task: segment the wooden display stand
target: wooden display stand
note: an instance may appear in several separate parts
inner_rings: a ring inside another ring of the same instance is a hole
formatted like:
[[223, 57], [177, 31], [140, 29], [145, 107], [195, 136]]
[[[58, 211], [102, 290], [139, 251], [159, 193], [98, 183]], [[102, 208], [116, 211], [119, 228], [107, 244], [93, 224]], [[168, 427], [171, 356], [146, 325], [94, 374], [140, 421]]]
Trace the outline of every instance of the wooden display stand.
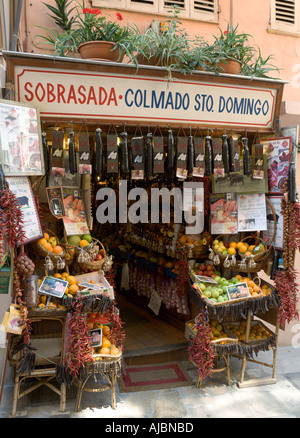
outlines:
[[[278, 340], [279, 324], [277, 315], [278, 313], [277, 308], [273, 308], [264, 314], [265, 313], [258, 313], [256, 316], [261, 319], [274, 326], [275, 329], [276, 343], [275, 347], [272, 348], [273, 352], [273, 359], [271, 364], [253, 359], [246, 358], [246, 353], [244, 353], [242, 360], [242, 364], [240, 382], [238, 382], [238, 387], [241, 388], [256, 386], [271, 384], [277, 383], [276, 374], [276, 364], [277, 354]], [[247, 361], [256, 363], [265, 366], [272, 368], [272, 376], [263, 378], [244, 380], [247, 362]], [[247, 315], [246, 338], [245, 342], [249, 342], [249, 336], [251, 321], [251, 315], [249, 310]]]
[[[59, 354], [52, 357], [46, 357], [43, 355], [39, 355], [39, 349], [36, 350], [36, 358], [35, 367], [30, 373], [26, 372], [19, 372], [18, 368], [22, 357], [22, 353], [17, 353], [16, 359], [10, 358], [10, 362], [14, 369], [14, 386], [13, 403], [11, 417], [17, 416], [17, 405], [19, 399], [37, 389], [43, 384], [59, 395], [60, 399], [60, 411], [51, 413], [56, 416], [59, 412], [64, 414], [66, 407], [66, 384], [60, 384], [58, 388], [50, 381], [56, 378], [56, 366], [64, 361], [66, 323], [65, 318], [65, 312], [60, 312], [62, 315], [55, 315], [55, 311], [50, 311], [54, 315], [49, 315], [50, 312], [34, 311], [29, 315], [31, 321], [33, 330], [31, 336], [31, 341], [39, 339], [46, 339], [61, 338], [61, 345]], [[34, 379], [39, 381], [25, 390], [21, 391], [21, 383], [28, 379]], [[18, 416], [24, 416], [28, 414], [25, 412], [20, 412]], [[11, 342], [10, 351], [13, 352], [13, 344]], [[53, 327], [56, 332], [52, 331]]]
[[[76, 381], [78, 388], [77, 393], [74, 410], [77, 413], [80, 409], [82, 395], [83, 391], [94, 393], [103, 392], [110, 389], [111, 391], [111, 395], [112, 409], [116, 409], [116, 397], [115, 392], [117, 377], [116, 371], [110, 366], [107, 370], [102, 372], [101, 375], [106, 379], [107, 383], [106, 385], [102, 385], [97, 387], [91, 387], [87, 386], [88, 381], [93, 374], [94, 376], [94, 369], [92, 364], [87, 364], [87, 374], [86, 378], [82, 381]], [[114, 364], [113, 363], [122, 360], [118, 357], [116, 358], [102, 358], [102, 362], [105, 366], [106, 361], [110, 364]]]

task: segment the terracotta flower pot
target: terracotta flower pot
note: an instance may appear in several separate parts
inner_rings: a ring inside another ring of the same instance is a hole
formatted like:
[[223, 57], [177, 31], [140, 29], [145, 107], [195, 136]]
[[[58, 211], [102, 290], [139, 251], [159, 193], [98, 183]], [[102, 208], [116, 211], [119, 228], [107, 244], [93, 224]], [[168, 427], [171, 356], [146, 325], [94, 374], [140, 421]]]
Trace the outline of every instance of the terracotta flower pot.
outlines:
[[235, 74], [239, 74], [241, 69], [242, 64], [239, 61], [231, 59], [226, 59], [226, 65], [225, 62], [220, 62], [219, 66], [222, 68], [221, 73]]
[[[117, 62], [119, 58], [120, 54], [118, 49], [112, 50], [115, 46], [115, 42], [103, 41], [92, 41], [81, 44], [78, 48], [79, 55], [84, 59], [98, 60], [105, 61], [110, 61]], [[120, 63], [124, 57], [124, 53], [121, 57]]]

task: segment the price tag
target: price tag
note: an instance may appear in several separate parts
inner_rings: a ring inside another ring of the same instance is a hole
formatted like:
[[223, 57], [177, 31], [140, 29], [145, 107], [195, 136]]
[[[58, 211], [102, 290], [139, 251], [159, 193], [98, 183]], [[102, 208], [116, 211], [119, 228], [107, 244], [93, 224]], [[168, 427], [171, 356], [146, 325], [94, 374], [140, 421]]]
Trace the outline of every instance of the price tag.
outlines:
[[159, 294], [155, 291], [153, 291], [151, 295], [150, 300], [148, 306], [154, 313], [157, 316], [159, 312], [162, 300], [162, 299]]

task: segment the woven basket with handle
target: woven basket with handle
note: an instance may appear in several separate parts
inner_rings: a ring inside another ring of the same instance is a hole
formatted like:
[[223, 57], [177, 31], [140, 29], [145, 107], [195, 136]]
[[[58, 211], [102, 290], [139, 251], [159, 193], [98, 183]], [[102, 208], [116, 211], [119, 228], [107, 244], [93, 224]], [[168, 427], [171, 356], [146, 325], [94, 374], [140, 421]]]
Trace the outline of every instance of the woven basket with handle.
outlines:
[[62, 247], [62, 253], [60, 254], [54, 254], [53, 252], [49, 251], [40, 244], [39, 241], [35, 241], [33, 244], [36, 250], [39, 255], [45, 258], [48, 256], [54, 261], [57, 261], [59, 258], [64, 259], [65, 257], [65, 250], [62, 245], [60, 245], [58, 237], [57, 237], [53, 231], [46, 229], [45, 228], [44, 232], [48, 233], [50, 237], [55, 237], [57, 244], [58, 245]]
[[[98, 244], [104, 252], [104, 256], [101, 260], [97, 260], [86, 262], [80, 263], [77, 261], [78, 264], [81, 268], [96, 271], [101, 269], [107, 258], [106, 250], [105, 249], [102, 243], [98, 240], [94, 238], [93, 239], [93, 244]], [[86, 251], [88, 252], [90, 245], [88, 247], [82, 248], [76, 247], [76, 252], [78, 255], [81, 250]]]

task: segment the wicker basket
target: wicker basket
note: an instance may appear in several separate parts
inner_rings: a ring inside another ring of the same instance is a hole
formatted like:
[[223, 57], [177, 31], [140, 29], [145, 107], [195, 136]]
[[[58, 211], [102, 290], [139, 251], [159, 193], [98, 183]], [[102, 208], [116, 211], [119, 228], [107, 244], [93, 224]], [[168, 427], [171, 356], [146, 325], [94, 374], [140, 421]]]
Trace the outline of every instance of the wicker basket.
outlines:
[[218, 302], [214, 302], [202, 294], [201, 290], [198, 287], [196, 283], [195, 285], [195, 289], [199, 294], [204, 301], [209, 305], [215, 307], [226, 306], [237, 303], [242, 302], [246, 300], [251, 300], [263, 297], [264, 296], [262, 291], [255, 296], [244, 297], [240, 298], [233, 299], [226, 301]]
[[[221, 324], [223, 325], [223, 329], [227, 336], [223, 338], [220, 338], [212, 340], [211, 341], [212, 344], [217, 344], [222, 342], [226, 342], [227, 343], [231, 342], [235, 343], [238, 342], [238, 337], [228, 330], [225, 324]], [[185, 323], [185, 338], [188, 340], [193, 339], [196, 335], [197, 332], [192, 329], [193, 328], [189, 326], [189, 323], [193, 323], [194, 325], [195, 321], [194, 320], [190, 320]]]
[[100, 361], [113, 362], [120, 359], [122, 356], [122, 352], [120, 348], [118, 347], [116, 348], [118, 348], [120, 352], [118, 355], [102, 354], [97, 354], [97, 353], [92, 355], [93, 359], [96, 361]]
[[[52, 259], [50, 260], [57, 262], [57, 261], [59, 258], [64, 259], [65, 257], [65, 250], [63, 246], [61, 245], [63, 251], [62, 253], [58, 255], [54, 254], [43, 247], [39, 242], [40, 241], [35, 241], [33, 244], [34, 247], [39, 255], [45, 258], [48, 256]], [[53, 231], [46, 229], [43, 231], [48, 233], [50, 237], [55, 237], [56, 241], [57, 239], [57, 244], [59, 244], [59, 240], [58, 238]]]
[[[263, 327], [270, 335], [270, 336], [274, 336], [274, 333], [268, 328], [260, 321], [256, 320], [252, 321], [251, 322], [251, 326], [253, 326], [258, 325]], [[240, 322], [229, 322], [224, 324], [224, 327], [225, 325], [227, 332], [225, 332], [230, 334], [230, 336], [237, 336], [230, 330], [229, 325], [241, 326]], [[249, 340], [247, 343], [251, 345], [259, 344], [261, 342], [268, 338], [261, 338], [263, 339], [259, 339]], [[238, 337], [238, 342], [244, 343], [247, 341], [241, 340]]]
[[[68, 243], [65, 243], [61, 244], [65, 251], [65, 262], [67, 266], [70, 266], [73, 262], [75, 258], [76, 254], [76, 250], [74, 246]], [[67, 252], [70, 256], [70, 258], [67, 257]]]
[[[215, 255], [218, 255], [221, 260], [224, 260], [229, 256], [231, 255], [221, 253], [217, 251], [213, 248], [213, 251]], [[233, 236], [229, 236], [231, 237], [231, 241], [233, 241], [237, 242], [237, 239]], [[220, 235], [218, 236], [213, 240], [218, 240], [224, 235]], [[225, 236], [228, 237], [228, 235]]]
[[[79, 263], [77, 262], [79, 266], [83, 269], [92, 270], [92, 271], [96, 271], [100, 270], [107, 259], [107, 256], [106, 251], [102, 243], [98, 240], [94, 238], [93, 239], [93, 243], [96, 243], [100, 245], [102, 250], [104, 251], [104, 257], [100, 260], [87, 262]], [[79, 254], [80, 248], [78, 247], [76, 247], [76, 253]], [[87, 251], [88, 251], [90, 246], [89, 247], [83, 248], [81, 249]]]

